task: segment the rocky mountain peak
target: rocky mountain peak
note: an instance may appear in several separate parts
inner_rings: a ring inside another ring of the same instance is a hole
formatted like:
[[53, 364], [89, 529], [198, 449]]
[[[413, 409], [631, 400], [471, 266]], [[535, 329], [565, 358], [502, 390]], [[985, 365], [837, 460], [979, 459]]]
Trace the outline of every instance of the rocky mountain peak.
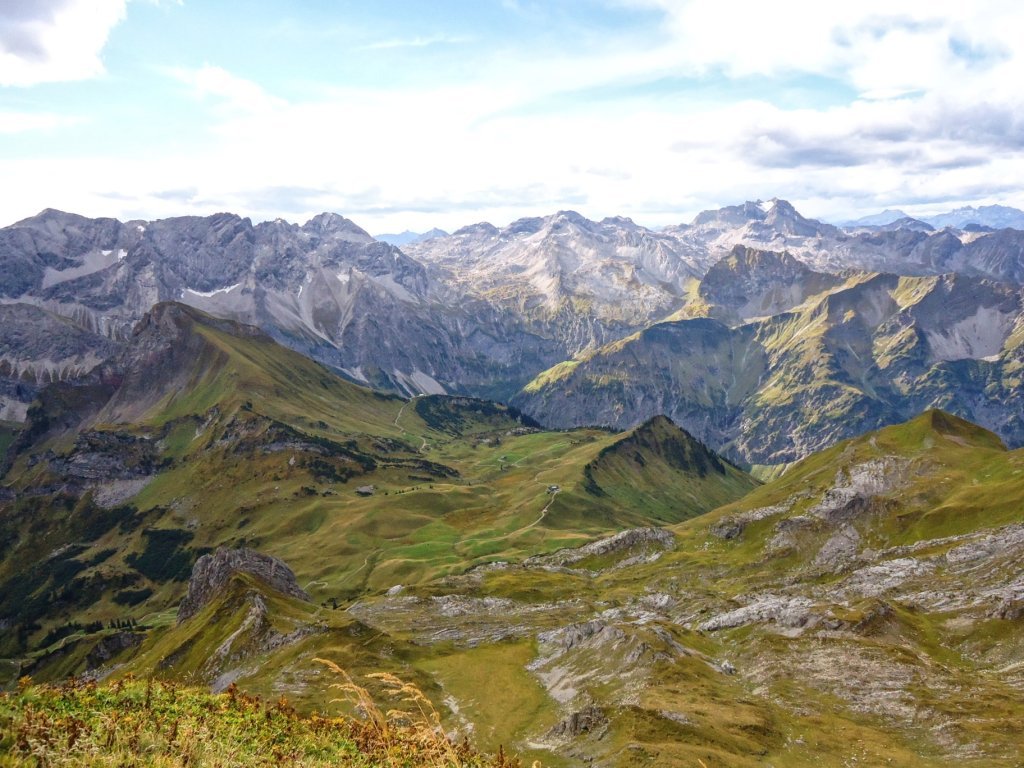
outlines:
[[288, 596], [307, 601], [311, 598], [298, 584], [292, 570], [280, 559], [246, 548], [233, 549], [219, 548], [213, 553], [202, 556], [196, 562], [189, 581], [187, 594], [180, 604], [177, 616], [178, 624], [195, 615], [223, 589], [235, 575], [244, 574], [257, 578], [269, 587]]
[[34, 227], [73, 224], [80, 224], [89, 221], [87, 218], [80, 215], [53, 208], [46, 208], [35, 215], [18, 221], [12, 226], [21, 227]]
[[609, 217], [605, 217], [600, 223], [603, 226], [609, 226], [632, 230], [638, 228], [638, 226], [631, 218], [622, 216], [613, 216]]
[[762, 271], [771, 271], [781, 269], [791, 272], [802, 273], [810, 269], [786, 251], [773, 251], [755, 248], [743, 245], [736, 245], [728, 255], [712, 265], [709, 275], [714, 271], [725, 271], [747, 275]]
[[374, 241], [374, 237], [350, 220], [338, 214], [330, 212], [324, 212], [312, 218], [302, 226], [303, 231], [323, 237], [330, 236], [355, 242], [369, 243]]
[[507, 227], [503, 229], [501, 233], [503, 237], [513, 237], [533, 235], [540, 231], [545, 225], [546, 219], [542, 217], [524, 217], [513, 222]]
[[911, 218], [904, 211], [897, 209], [891, 209], [887, 208], [881, 212], [861, 217], [855, 220], [847, 222], [847, 226], [852, 227], [865, 227], [884, 226], [905, 218]]
[[829, 275], [818, 274], [787, 252], [770, 251], [738, 244], [724, 257], [711, 266], [699, 286], [698, 293], [708, 303], [711, 314], [724, 320], [734, 322], [787, 310], [803, 301], [809, 295], [836, 283], [837, 279]]
[[877, 228], [882, 231], [892, 231], [905, 230], [928, 233], [934, 232], [935, 228], [926, 222], [910, 217], [903, 217], [887, 224], [881, 225]]
[[560, 210], [551, 218], [553, 223], [568, 223], [580, 227], [589, 227], [595, 223], [575, 211], [571, 210]]
[[706, 228], [739, 227], [753, 221], [763, 221], [766, 216], [766, 209], [761, 201], [747, 201], [739, 205], [728, 206], [718, 209], [706, 210], [699, 213], [692, 222], [692, 226]]
[[452, 237], [465, 237], [469, 236], [490, 237], [496, 237], [499, 233], [499, 228], [488, 222], [480, 222], [475, 224], [469, 225], [458, 229], [452, 233]]
[[825, 231], [834, 229], [829, 225], [825, 225], [815, 220], [808, 219], [799, 213], [792, 204], [785, 200], [775, 198], [770, 201], [770, 205], [763, 220], [765, 225], [775, 231], [787, 235], [792, 235], [808, 237], [817, 235]]

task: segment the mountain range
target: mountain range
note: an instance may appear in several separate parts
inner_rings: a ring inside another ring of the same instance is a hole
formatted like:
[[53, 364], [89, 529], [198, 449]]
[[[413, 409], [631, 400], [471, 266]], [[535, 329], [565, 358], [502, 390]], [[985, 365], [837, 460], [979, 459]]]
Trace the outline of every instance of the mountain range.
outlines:
[[[325, 213], [300, 226], [279, 220], [257, 224], [230, 214], [125, 223], [49, 211], [0, 230], [0, 295], [7, 329], [0, 352], [0, 417], [20, 422], [42, 385], [80, 377], [127, 342], [135, 324], [158, 301], [179, 301], [218, 316], [258, 326], [271, 337], [357, 383], [406, 395], [449, 393], [511, 401], [533, 417], [560, 426], [595, 424], [629, 427], [665, 411], [710, 445], [743, 464], [783, 464], [861, 430], [899, 421], [929, 406], [942, 406], [997, 431], [1011, 446], [1021, 444], [1016, 373], [1020, 364], [1020, 292], [1024, 279], [1024, 232], [932, 229], [902, 218], [884, 227], [844, 229], [802, 216], [786, 201], [773, 199], [703, 212], [690, 223], [653, 231], [622, 217], [593, 222], [569, 210], [500, 227], [478, 224], [397, 247], [376, 240], [348, 219]], [[799, 413], [807, 438], [789, 422]]]
[[883, 227], [905, 219], [919, 221], [936, 229], [951, 227], [955, 229], [976, 228], [1002, 229], [1007, 228], [1024, 229], [1024, 211], [1011, 207], [999, 205], [984, 205], [979, 207], [967, 206], [936, 215], [920, 217], [916, 219], [897, 209], [887, 209], [877, 214], [868, 215], [846, 223], [846, 227]]
[[815, 272], [792, 257], [738, 246], [731, 256], [714, 265], [697, 287], [694, 300], [676, 319], [666, 320], [543, 372], [511, 401], [518, 407], [551, 426], [604, 423], [621, 428], [658, 413], [666, 414], [710, 444], [749, 464], [785, 464], [850, 436], [909, 418], [929, 407], [941, 406], [994, 428], [1010, 445], [1024, 444], [1020, 373], [1024, 360], [1023, 294], [1020, 287], [956, 274], [927, 277], [855, 272], [840, 276]]
[[438, 237], [443, 237], [449, 234], [443, 230], [436, 228], [421, 233], [405, 230], [401, 233], [381, 234], [376, 235], [374, 239], [396, 246], [400, 247]]

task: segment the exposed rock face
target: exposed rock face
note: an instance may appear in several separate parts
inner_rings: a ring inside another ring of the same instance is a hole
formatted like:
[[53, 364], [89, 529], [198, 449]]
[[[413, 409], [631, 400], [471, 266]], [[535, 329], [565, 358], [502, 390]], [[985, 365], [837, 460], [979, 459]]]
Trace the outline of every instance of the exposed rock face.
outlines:
[[234, 549], [219, 548], [216, 552], [200, 557], [195, 564], [188, 586], [188, 592], [178, 609], [178, 623], [183, 622], [197, 613], [223, 588], [234, 574], [242, 573], [256, 577], [275, 590], [292, 597], [309, 601], [309, 595], [300, 588], [291, 569], [281, 560], [246, 548]]
[[93, 670], [99, 668], [124, 651], [137, 646], [141, 644], [145, 638], [145, 634], [140, 632], [119, 632], [101, 638], [86, 656], [86, 670]]
[[25, 421], [28, 407], [42, 387], [54, 382], [75, 380], [85, 375], [105, 359], [118, 351], [119, 343], [77, 325], [73, 321], [29, 304], [0, 304], [0, 410], [0, 420]]
[[713, 264], [701, 280], [697, 293], [705, 304], [707, 314], [730, 324], [737, 324], [753, 318], [770, 316], [792, 309], [808, 298], [840, 285], [843, 281], [839, 276], [816, 272], [789, 254], [761, 250], [737, 245], [728, 256]]
[[707, 444], [743, 461], [758, 464], [788, 463], [851, 436], [906, 420], [928, 408], [940, 407], [996, 431], [1010, 446], [1024, 445], [1024, 394], [1015, 373], [1024, 362], [1024, 296], [1018, 287], [954, 275], [921, 278], [859, 274], [788, 311], [733, 327], [714, 319], [698, 318], [659, 323], [633, 336], [541, 374], [511, 401], [515, 406], [548, 426], [565, 427], [599, 424], [625, 429], [661, 413]]
[[603, 710], [596, 706], [591, 705], [569, 715], [552, 728], [548, 735], [551, 737], [573, 739], [587, 733], [601, 733], [606, 729], [609, 721]]
[[704, 631], [714, 631], [742, 626], [753, 623], [761, 623], [772, 622], [784, 627], [802, 627], [810, 621], [813, 604], [810, 599], [803, 597], [794, 597], [767, 594], [754, 597], [750, 604], [716, 616], [700, 624], [699, 628]]

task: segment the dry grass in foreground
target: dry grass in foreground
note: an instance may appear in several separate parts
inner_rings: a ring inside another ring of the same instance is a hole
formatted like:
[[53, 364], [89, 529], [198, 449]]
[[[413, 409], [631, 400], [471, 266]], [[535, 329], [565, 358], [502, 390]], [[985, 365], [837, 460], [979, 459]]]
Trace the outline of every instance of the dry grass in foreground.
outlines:
[[520, 764], [503, 756], [482, 756], [465, 743], [455, 745], [445, 737], [436, 714], [421, 692], [388, 675], [380, 678], [383, 685], [404, 698], [418, 697], [421, 710], [384, 712], [334, 664], [329, 667], [343, 675], [342, 689], [364, 715], [360, 718], [300, 714], [284, 700], [269, 703], [231, 688], [219, 695], [169, 682], [126, 680], [104, 685], [73, 680], [58, 686], [36, 685], [23, 678], [18, 691], [0, 695], [0, 768], [115, 766], [151, 766], [161, 768], [241, 768], [251, 766], [352, 766], [356, 768], [516, 768]]

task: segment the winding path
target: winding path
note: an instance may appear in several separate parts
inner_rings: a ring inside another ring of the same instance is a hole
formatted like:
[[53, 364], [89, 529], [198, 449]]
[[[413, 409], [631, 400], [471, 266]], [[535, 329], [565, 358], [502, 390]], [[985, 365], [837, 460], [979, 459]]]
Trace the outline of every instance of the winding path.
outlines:
[[500, 541], [520, 534], [534, 527], [543, 521], [548, 511], [560, 490], [549, 493], [551, 497], [543, 508], [538, 518], [532, 522], [523, 527], [492, 539], [492, 541]]

